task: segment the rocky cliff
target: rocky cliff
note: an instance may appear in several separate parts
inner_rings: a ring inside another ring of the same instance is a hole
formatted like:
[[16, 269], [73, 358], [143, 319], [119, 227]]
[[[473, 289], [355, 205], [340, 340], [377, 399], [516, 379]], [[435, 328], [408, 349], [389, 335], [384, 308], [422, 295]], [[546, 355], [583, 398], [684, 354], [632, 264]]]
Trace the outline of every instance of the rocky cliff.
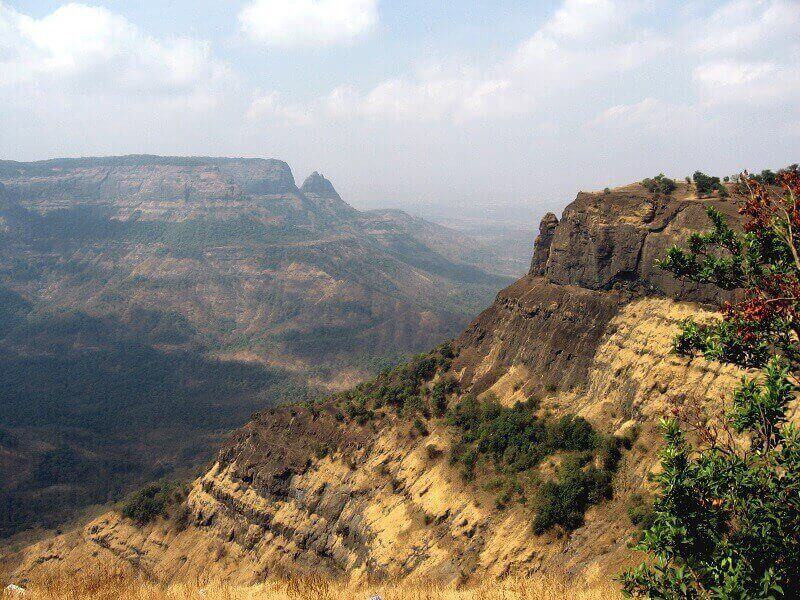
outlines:
[[[681, 187], [669, 196], [655, 196], [636, 185], [598, 194], [581, 193], [558, 220], [550, 214], [543, 221], [530, 273], [499, 294], [494, 304], [473, 321], [454, 343], [452, 357], [428, 385], [453, 377], [457, 391], [447, 400], [451, 411], [476, 400], [529, 408], [542, 418], [579, 414], [600, 433], [628, 440], [613, 479], [613, 495], [588, 509], [579, 527], [536, 534], [531, 524], [537, 506], [503, 499], [492, 478], [465, 479], [459, 467], [459, 440], [451, 420], [409, 411], [413, 401], [398, 413], [374, 403], [375, 417], [345, 411], [335, 398], [318, 405], [285, 407], [259, 414], [224, 446], [212, 468], [192, 484], [186, 503], [185, 527], [167, 518], [141, 528], [112, 512], [74, 532], [30, 548], [21, 559], [20, 576], [33, 576], [40, 569], [89, 564], [99, 558], [129, 565], [166, 579], [202, 574], [249, 582], [287, 571], [319, 571], [355, 577], [423, 577], [455, 581], [520, 572], [604, 580], [635, 559], [627, 545], [637, 532], [627, 513], [638, 494], [648, 495], [648, 476], [657, 466], [658, 418], [668, 407], [688, 402], [714, 404], [742, 376], [735, 369], [675, 356], [670, 345], [681, 319], [711, 317], [721, 297], [709, 289], [678, 284], [652, 264], [668, 246], [707, 226], [703, 204]], [[565, 458], [555, 454], [529, 473], [534, 480], [550, 478]], [[736, 214], [737, 197], [716, 205], [732, 217]], [[363, 397], [363, 389], [348, 398]]]

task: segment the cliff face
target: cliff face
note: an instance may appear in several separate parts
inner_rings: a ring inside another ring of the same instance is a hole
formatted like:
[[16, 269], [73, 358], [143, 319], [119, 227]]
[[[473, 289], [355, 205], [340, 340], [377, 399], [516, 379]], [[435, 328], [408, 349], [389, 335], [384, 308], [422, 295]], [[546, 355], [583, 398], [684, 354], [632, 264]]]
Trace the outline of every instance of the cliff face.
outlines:
[[[669, 198], [656, 198], [637, 185], [604, 194], [580, 194], [558, 221], [550, 214], [543, 222], [530, 273], [498, 295], [496, 302], [479, 316], [454, 343], [455, 356], [450, 372], [460, 381], [461, 393], [485, 398], [489, 392], [507, 407], [534, 397], [545, 414], [578, 413], [604, 433], [639, 431], [637, 440], [625, 454], [614, 480], [614, 498], [589, 509], [584, 525], [564, 536], [533, 534], [529, 508], [499, 505], [493, 492], [465, 481], [452, 463], [453, 432], [442, 419], [429, 419], [423, 432], [399, 415], [360, 425], [337, 414], [335, 407], [286, 407], [262, 413], [228, 442], [211, 470], [193, 484], [188, 500], [189, 526], [182, 530], [165, 521], [139, 529], [112, 512], [77, 532], [41, 544], [25, 554], [20, 574], [69, 563], [86, 564], [92, 554], [138, 566], [165, 579], [211, 573], [241, 581], [256, 580], [286, 570], [322, 571], [356, 577], [419, 576], [451, 581], [521, 572], [605, 580], [635, 559], [627, 545], [636, 530], [626, 515], [632, 494], [648, 490], [648, 474], [657, 466], [658, 416], [669, 406], [686, 402], [713, 403], [734, 386], [742, 373], [700, 359], [686, 360], [671, 353], [671, 342], [681, 319], [712, 317], [714, 306], [701, 307], [693, 301], [719, 302], [722, 298], [709, 289], [678, 284], [653, 267], [653, 260], [693, 230], [705, 228], [704, 202], [689, 198], [681, 187]], [[728, 214], [735, 215], [737, 198], [718, 204]]]

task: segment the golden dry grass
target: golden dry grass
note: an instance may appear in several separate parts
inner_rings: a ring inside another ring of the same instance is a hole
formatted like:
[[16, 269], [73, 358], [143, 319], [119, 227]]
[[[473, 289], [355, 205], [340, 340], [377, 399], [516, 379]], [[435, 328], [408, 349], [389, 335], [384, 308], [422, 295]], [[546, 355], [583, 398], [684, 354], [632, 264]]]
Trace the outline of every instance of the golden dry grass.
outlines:
[[405, 583], [396, 585], [354, 586], [319, 577], [308, 577], [247, 587], [240, 587], [224, 584], [182, 584], [160, 585], [144, 581], [116, 571], [105, 571], [89, 576], [52, 576], [34, 584], [22, 595], [4, 592], [2, 600], [124, 600], [368, 600], [377, 595], [383, 600], [603, 600], [621, 597], [612, 587], [605, 589], [587, 589], [534, 579], [513, 579], [502, 582], [492, 582], [460, 590], [428, 584]]

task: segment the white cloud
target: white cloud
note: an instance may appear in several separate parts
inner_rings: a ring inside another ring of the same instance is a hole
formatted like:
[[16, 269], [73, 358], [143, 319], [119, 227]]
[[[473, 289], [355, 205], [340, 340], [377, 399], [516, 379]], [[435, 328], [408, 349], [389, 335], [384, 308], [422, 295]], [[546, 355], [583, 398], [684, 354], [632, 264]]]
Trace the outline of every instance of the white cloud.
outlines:
[[371, 31], [378, 22], [377, 0], [254, 0], [239, 13], [239, 20], [241, 28], [253, 41], [268, 45], [289, 47], [296, 46], [311, 46], [350, 43]]
[[796, 0], [731, 0], [697, 22], [699, 27], [686, 26], [690, 59], [697, 62], [692, 69], [692, 77], [697, 86], [699, 101], [713, 105], [756, 104], [783, 102], [800, 97], [800, 36], [796, 35], [800, 24], [800, 3]]
[[275, 91], [257, 95], [252, 102], [247, 113], [248, 118], [254, 121], [261, 122], [270, 122], [288, 125], [297, 124], [305, 124], [311, 122], [313, 118], [311, 108], [298, 105], [293, 105], [284, 103], [279, 93]]
[[373, 118], [438, 120], [445, 119], [458, 123], [470, 120], [517, 117], [535, 112], [543, 97], [551, 97], [612, 74], [629, 71], [646, 62], [665, 46], [662, 39], [632, 25], [632, 19], [643, 10], [643, 3], [620, 0], [565, 0], [560, 7], [531, 37], [521, 43], [505, 58], [483, 68], [442, 65], [420, 71], [411, 76], [387, 79], [362, 94], [351, 88], [335, 90], [327, 100], [335, 115], [352, 114]]
[[696, 132], [708, 118], [700, 108], [683, 104], [676, 104], [651, 97], [635, 103], [614, 105], [604, 110], [592, 121], [592, 125], [614, 128], [626, 128], [647, 129], [653, 131], [669, 131], [674, 132], [679, 125], [682, 130], [691, 130]]
[[795, 61], [784, 63], [768, 62], [750, 62], [729, 60], [701, 64], [693, 70], [694, 80], [698, 83], [701, 100], [714, 104], [758, 104], [784, 102], [793, 99], [800, 99], [800, 69]]
[[734, 0], [722, 5], [709, 15], [692, 22], [692, 48], [708, 55], [744, 56], [784, 45], [786, 39], [796, 38], [796, 31], [800, 23], [800, 4], [795, 0]]
[[0, 2], [0, 86], [11, 86], [19, 92], [44, 91], [48, 90], [81, 95], [130, 96], [148, 96], [189, 100], [207, 105], [214, 102], [213, 91], [233, 76], [226, 66], [214, 59], [207, 43], [185, 38], [159, 40], [142, 32], [128, 20], [104, 8], [70, 3], [39, 19], [20, 13]]
[[720, 62], [707, 63], [694, 68], [694, 78], [702, 85], [710, 88], [716, 86], [743, 86], [775, 75], [776, 68], [775, 64], [768, 62], [753, 62], [719, 61]]

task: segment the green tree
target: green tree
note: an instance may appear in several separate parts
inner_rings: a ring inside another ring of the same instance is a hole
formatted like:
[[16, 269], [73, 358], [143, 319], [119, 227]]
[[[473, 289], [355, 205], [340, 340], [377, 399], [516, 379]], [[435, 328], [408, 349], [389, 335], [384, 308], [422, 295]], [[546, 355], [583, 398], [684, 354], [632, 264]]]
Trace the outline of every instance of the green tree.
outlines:
[[720, 183], [720, 179], [721, 178], [707, 175], [699, 171], [694, 173], [692, 178], [694, 182], [695, 188], [698, 196], [706, 196], [711, 194], [717, 187]]
[[666, 439], [651, 523], [638, 547], [652, 556], [650, 561], [622, 575], [623, 590], [627, 596], [658, 598], [794, 598], [800, 596], [800, 432], [787, 421], [787, 411], [798, 390], [797, 377], [800, 367], [800, 268], [797, 246], [800, 223], [800, 175], [796, 169], [787, 169], [776, 176], [786, 193], [776, 198], [753, 178], [744, 180], [751, 197], [743, 206], [744, 232], [735, 232], [715, 210], [709, 209], [713, 231], [691, 235], [687, 249], [671, 248], [661, 266], [679, 277], [702, 283], [713, 283], [727, 290], [742, 289], [743, 299], [726, 307], [723, 318], [708, 324], [685, 322], [675, 344], [677, 352], [690, 355], [699, 353], [712, 360], [761, 369], [761, 376], [743, 378], [725, 411], [710, 420], [698, 406], [678, 411], [662, 422]]

